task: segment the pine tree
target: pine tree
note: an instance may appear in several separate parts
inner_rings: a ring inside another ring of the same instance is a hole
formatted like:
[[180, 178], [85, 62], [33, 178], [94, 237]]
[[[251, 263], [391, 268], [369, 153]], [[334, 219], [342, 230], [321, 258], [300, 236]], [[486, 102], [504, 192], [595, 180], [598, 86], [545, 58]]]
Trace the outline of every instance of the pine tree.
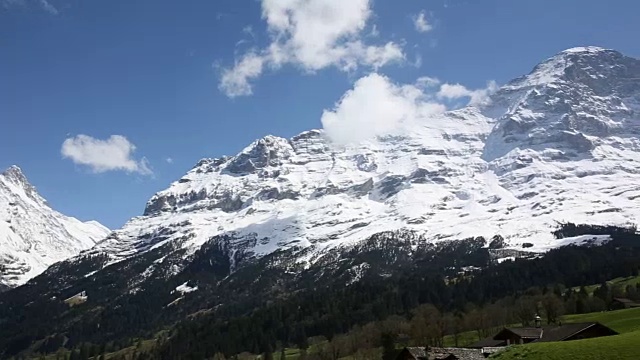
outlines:
[[385, 360], [394, 360], [396, 357], [395, 341], [396, 335], [386, 332], [381, 335], [381, 342], [383, 350], [383, 354], [382, 359]]

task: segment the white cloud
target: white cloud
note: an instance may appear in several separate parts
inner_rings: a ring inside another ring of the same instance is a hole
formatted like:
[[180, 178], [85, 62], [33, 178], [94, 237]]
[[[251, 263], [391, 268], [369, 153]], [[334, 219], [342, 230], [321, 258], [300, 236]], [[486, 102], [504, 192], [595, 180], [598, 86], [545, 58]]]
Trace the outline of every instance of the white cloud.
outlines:
[[169, 157], [164, 160], [169, 164], [172, 164], [174, 162], [173, 158]]
[[449, 100], [458, 100], [464, 98], [468, 98], [466, 105], [481, 105], [487, 102], [490, 95], [498, 89], [495, 81], [489, 81], [485, 89], [471, 90], [460, 84], [443, 83], [438, 79], [433, 77], [425, 76], [418, 78], [414, 84], [396, 84], [387, 77], [375, 72], [356, 81], [352, 89], [346, 92], [336, 104], [333, 109], [328, 109], [323, 112], [321, 122], [326, 134], [335, 144], [342, 145], [359, 142], [379, 136], [391, 134], [401, 134], [413, 124], [428, 122], [431, 116], [448, 110], [447, 104], [453, 107], [464, 106], [465, 102], [452, 105]]
[[489, 81], [486, 88], [474, 90], [469, 89], [463, 85], [459, 84], [452, 84], [446, 83], [441, 85], [440, 89], [437, 94], [437, 97], [441, 99], [455, 100], [468, 97], [469, 99], [469, 105], [480, 105], [487, 102], [490, 94], [496, 91], [498, 87], [496, 81]]
[[381, 45], [373, 45], [364, 43], [363, 39], [367, 37], [365, 30], [372, 13], [370, 0], [262, 0], [262, 17], [266, 21], [271, 40], [267, 47], [257, 52], [253, 51], [246, 54], [231, 68], [223, 71], [219, 88], [230, 97], [252, 94], [251, 81], [260, 76], [267, 65], [274, 70], [291, 63], [308, 72], [313, 72], [333, 66], [343, 71], [352, 71], [361, 66], [367, 66], [375, 69], [392, 62], [404, 60], [405, 56], [400, 45], [391, 42]]
[[348, 91], [339, 101], [332, 110], [325, 110], [321, 119], [326, 134], [337, 144], [344, 144], [356, 142], [391, 133], [407, 124], [424, 119], [431, 115], [445, 111], [447, 107], [434, 101], [432, 96], [416, 85], [401, 85], [395, 84], [388, 78], [379, 74], [373, 73], [358, 80], [354, 85], [353, 89]]
[[430, 31], [433, 29], [433, 25], [427, 20], [426, 13], [425, 11], [421, 11], [420, 13], [413, 17], [413, 21], [416, 32], [417, 31], [421, 33], [425, 33]]
[[260, 76], [262, 72], [265, 60], [264, 58], [254, 53], [249, 53], [243, 57], [241, 61], [237, 62], [233, 69], [224, 69], [222, 73], [219, 89], [230, 97], [245, 96], [252, 94], [252, 88], [249, 81], [254, 79]]
[[97, 139], [87, 135], [79, 135], [66, 139], [62, 145], [61, 152], [64, 158], [70, 159], [77, 164], [87, 166], [95, 173], [100, 173], [119, 170], [131, 173], [135, 172], [144, 175], [149, 175], [153, 174], [145, 157], [137, 161], [132, 156], [136, 148], [126, 137], [119, 135], [112, 135], [108, 139], [104, 140]]

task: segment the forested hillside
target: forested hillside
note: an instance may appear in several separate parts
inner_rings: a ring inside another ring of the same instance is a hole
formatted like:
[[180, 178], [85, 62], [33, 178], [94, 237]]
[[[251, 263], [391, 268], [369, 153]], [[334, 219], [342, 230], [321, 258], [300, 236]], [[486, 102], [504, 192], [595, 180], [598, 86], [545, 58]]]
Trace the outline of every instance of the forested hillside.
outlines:
[[[603, 286], [591, 296], [580, 286], [600, 283], [618, 277], [637, 276], [640, 265], [640, 237], [633, 228], [578, 226], [567, 224], [554, 235], [560, 238], [590, 234], [611, 236], [611, 240], [602, 244], [560, 247], [542, 255], [509, 252], [501, 247], [499, 237], [490, 241], [480, 238], [449, 242], [411, 249], [411, 233], [388, 233], [375, 236], [347, 254], [339, 255], [321, 266], [304, 269], [294, 276], [287, 266], [286, 253], [276, 254], [231, 275], [219, 272], [215, 259], [225, 260], [217, 247], [202, 249], [202, 261], [196, 261], [171, 284], [159, 279], [136, 293], [122, 293], [119, 276], [80, 280], [69, 288], [51, 286], [73, 276], [74, 266], [65, 273], [63, 263], [54, 273], [43, 275], [25, 287], [0, 295], [0, 317], [4, 326], [0, 330], [0, 344], [6, 357], [39, 353], [55, 353], [61, 347], [89, 354], [126, 347], [144, 338], [157, 340], [145, 356], [161, 358], [208, 358], [220, 353], [228, 357], [245, 352], [257, 354], [274, 352], [285, 347], [306, 348], [320, 339], [329, 339], [331, 343], [359, 338], [346, 353], [379, 347], [388, 336], [411, 343], [441, 345], [447, 335], [454, 337], [472, 329], [480, 337], [505, 324], [530, 322], [537, 312], [552, 322], [564, 313], [582, 313], [606, 309], [613, 296], [638, 297], [638, 289], [632, 286], [622, 289]], [[82, 289], [88, 293], [88, 302], [70, 308], [62, 300]], [[134, 274], [143, 262], [117, 263], [121, 274]], [[183, 283], [194, 291], [181, 293], [172, 289]], [[88, 258], [84, 266], [90, 267], [100, 258]], [[52, 274], [68, 274], [54, 278]]]

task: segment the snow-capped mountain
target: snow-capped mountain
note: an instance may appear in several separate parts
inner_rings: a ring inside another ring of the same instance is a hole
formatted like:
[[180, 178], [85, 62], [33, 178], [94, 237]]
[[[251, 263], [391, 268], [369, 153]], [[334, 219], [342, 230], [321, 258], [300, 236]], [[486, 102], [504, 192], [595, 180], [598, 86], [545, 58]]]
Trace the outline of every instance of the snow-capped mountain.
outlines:
[[557, 241], [550, 232], [561, 222], [627, 225], [640, 221], [640, 61], [611, 50], [589, 47], [567, 50], [539, 64], [529, 75], [513, 80], [492, 95], [489, 103], [425, 118], [391, 135], [347, 146], [336, 146], [320, 130], [307, 131], [290, 139], [268, 136], [256, 141], [235, 156], [201, 160], [189, 173], [149, 200], [144, 215], [133, 219], [90, 250], [88, 254], [106, 253], [112, 263], [169, 243], [192, 254], [216, 235], [230, 239], [231, 267], [237, 266], [238, 258], [259, 257], [281, 249], [301, 249], [299, 262], [314, 263], [328, 249], [347, 248], [377, 233], [392, 230], [410, 231], [429, 241], [501, 235], [509, 247], [543, 251], [566, 243]]
[[71, 217], [65, 216], [52, 209], [25, 177], [20, 168], [13, 166], [0, 175], [0, 285], [12, 287], [23, 284], [31, 278], [39, 274], [52, 264], [76, 255], [81, 251], [89, 248], [108, 235], [109, 230], [95, 221], [83, 222]]

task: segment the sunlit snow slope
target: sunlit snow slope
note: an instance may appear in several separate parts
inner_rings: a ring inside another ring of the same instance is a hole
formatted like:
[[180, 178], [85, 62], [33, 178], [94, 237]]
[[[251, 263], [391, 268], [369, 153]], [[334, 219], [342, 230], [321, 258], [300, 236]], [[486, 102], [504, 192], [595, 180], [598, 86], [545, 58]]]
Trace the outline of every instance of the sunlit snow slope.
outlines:
[[530, 242], [539, 251], [566, 244], [553, 239], [551, 232], [559, 222], [598, 224], [637, 224], [640, 216], [640, 61], [611, 50], [590, 47], [567, 50], [540, 64], [527, 76], [513, 80], [491, 96], [491, 103], [478, 108], [470, 107], [427, 118], [392, 135], [344, 147], [335, 146], [321, 131], [309, 131], [290, 139], [268, 136], [254, 142], [236, 156], [202, 160], [187, 174], [148, 202], [144, 216], [134, 218], [90, 251], [107, 253], [115, 261], [169, 242], [193, 250], [216, 235], [229, 235], [236, 250], [259, 256], [281, 248], [296, 246], [308, 250], [302, 261], [311, 261], [326, 248], [350, 246], [381, 230], [414, 229], [433, 241], [500, 235], [514, 248]]
[[0, 285], [15, 286], [22, 284], [31, 278], [39, 274], [55, 262], [69, 258], [90, 247], [108, 235], [109, 230], [97, 222], [82, 222], [74, 218], [65, 216], [52, 209], [29, 182], [18, 167], [14, 166], [0, 174]]

